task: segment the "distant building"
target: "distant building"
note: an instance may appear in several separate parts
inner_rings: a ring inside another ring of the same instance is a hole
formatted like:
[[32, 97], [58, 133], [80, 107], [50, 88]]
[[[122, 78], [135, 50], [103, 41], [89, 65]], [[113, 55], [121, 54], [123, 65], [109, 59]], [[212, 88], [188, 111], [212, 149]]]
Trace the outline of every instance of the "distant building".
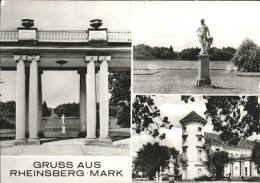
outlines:
[[251, 160], [251, 154], [254, 143], [253, 141], [244, 140], [240, 140], [237, 146], [231, 146], [222, 141], [218, 135], [204, 132], [204, 128], [207, 122], [206, 120], [196, 113], [193, 111], [190, 113], [179, 122], [182, 124], [182, 149], [183, 153], [182, 162], [182, 180], [189, 180], [205, 175], [209, 175], [204, 163], [207, 159], [207, 154], [211, 151], [224, 151], [228, 152], [231, 162], [225, 166], [224, 171], [224, 175], [228, 176], [230, 172], [232, 177], [251, 176], [257, 176], [257, 169], [255, 164]]

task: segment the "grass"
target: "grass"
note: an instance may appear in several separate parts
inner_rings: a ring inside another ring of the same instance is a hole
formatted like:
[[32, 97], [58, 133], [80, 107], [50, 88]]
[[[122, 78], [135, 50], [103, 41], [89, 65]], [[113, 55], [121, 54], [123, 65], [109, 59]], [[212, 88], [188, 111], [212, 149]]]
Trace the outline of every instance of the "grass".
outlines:
[[[228, 62], [210, 62], [211, 65], [210, 68], [215, 70], [210, 70], [210, 77], [213, 87], [196, 87], [196, 81], [198, 73], [195, 67], [197, 67], [197, 62], [191, 62], [187, 61], [181, 62], [164, 61], [154, 62], [147, 62], [142, 64], [139, 60], [134, 67], [138, 69], [137, 67], [142, 68], [150, 64], [159, 68], [168, 68], [169, 70], [161, 70], [161, 72], [154, 75], [133, 75], [133, 89], [134, 93], [158, 94], [205, 94], [259, 94], [259, 89], [260, 77], [252, 77], [240, 76], [230, 73], [226, 73], [226, 71], [220, 69], [224, 69], [227, 64], [231, 64]], [[190, 70], [170, 70], [172, 68], [190, 68]]]

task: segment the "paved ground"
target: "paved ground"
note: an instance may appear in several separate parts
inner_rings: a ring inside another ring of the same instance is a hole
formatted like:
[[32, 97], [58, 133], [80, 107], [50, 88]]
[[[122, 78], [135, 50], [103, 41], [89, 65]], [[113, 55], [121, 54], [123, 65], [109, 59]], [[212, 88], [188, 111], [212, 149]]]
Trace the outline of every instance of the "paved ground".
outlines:
[[97, 155], [102, 156], [130, 156], [130, 138], [126, 139], [114, 141], [112, 146], [103, 146], [85, 145], [85, 138], [77, 138], [75, 139], [70, 139], [46, 142], [41, 145], [24, 145], [14, 146], [13, 143], [14, 140], [1, 141], [1, 156], [27, 156], [42, 155], [46, 156], [57, 155], [63, 155], [82, 156], [86, 155], [89, 156], [93, 156]]

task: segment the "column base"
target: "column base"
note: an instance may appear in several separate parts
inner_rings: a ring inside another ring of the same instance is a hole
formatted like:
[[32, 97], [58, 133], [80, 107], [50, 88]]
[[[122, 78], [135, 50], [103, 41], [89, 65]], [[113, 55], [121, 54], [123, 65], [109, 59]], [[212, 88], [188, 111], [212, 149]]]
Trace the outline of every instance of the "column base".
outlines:
[[40, 145], [40, 140], [38, 139], [28, 139], [27, 144], [30, 145]]
[[81, 131], [80, 133], [79, 131], [78, 137], [81, 138], [85, 138], [86, 136], [86, 131]]
[[26, 140], [24, 139], [25, 140], [21, 139], [18, 139], [14, 141], [14, 145], [26, 145]]
[[86, 138], [86, 142], [85, 140], [86, 144], [87, 145], [98, 145], [98, 141], [97, 138]]
[[98, 139], [99, 145], [112, 145], [112, 140], [109, 138], [100, 138]]
[[174, 175], [171, 175], [170, 173], [169, 178], [169, 183], [174, 183]]
[[205, 78], [197, 78], [196, 82], [196, 86], [211, 86], [211, 81], [209, 77]]

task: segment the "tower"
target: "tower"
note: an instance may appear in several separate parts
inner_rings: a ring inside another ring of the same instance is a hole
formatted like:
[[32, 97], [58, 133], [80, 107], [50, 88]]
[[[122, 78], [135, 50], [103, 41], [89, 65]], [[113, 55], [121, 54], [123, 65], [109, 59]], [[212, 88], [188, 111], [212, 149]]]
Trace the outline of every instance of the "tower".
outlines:
[[189, 180], [206, 174], [205, 166], [204, 166], [203, 162], [205, 159], [204, 145], [205, 141], [204, 136], [204, 127], [207, 122], [206, 120], [199, 115], [194, 111], [190, 113], [180, 121], [180, 122], [182, 126], [182, 149], [183, 153], [182, 162], [182, 179], [185, 180], [189, 179]]

